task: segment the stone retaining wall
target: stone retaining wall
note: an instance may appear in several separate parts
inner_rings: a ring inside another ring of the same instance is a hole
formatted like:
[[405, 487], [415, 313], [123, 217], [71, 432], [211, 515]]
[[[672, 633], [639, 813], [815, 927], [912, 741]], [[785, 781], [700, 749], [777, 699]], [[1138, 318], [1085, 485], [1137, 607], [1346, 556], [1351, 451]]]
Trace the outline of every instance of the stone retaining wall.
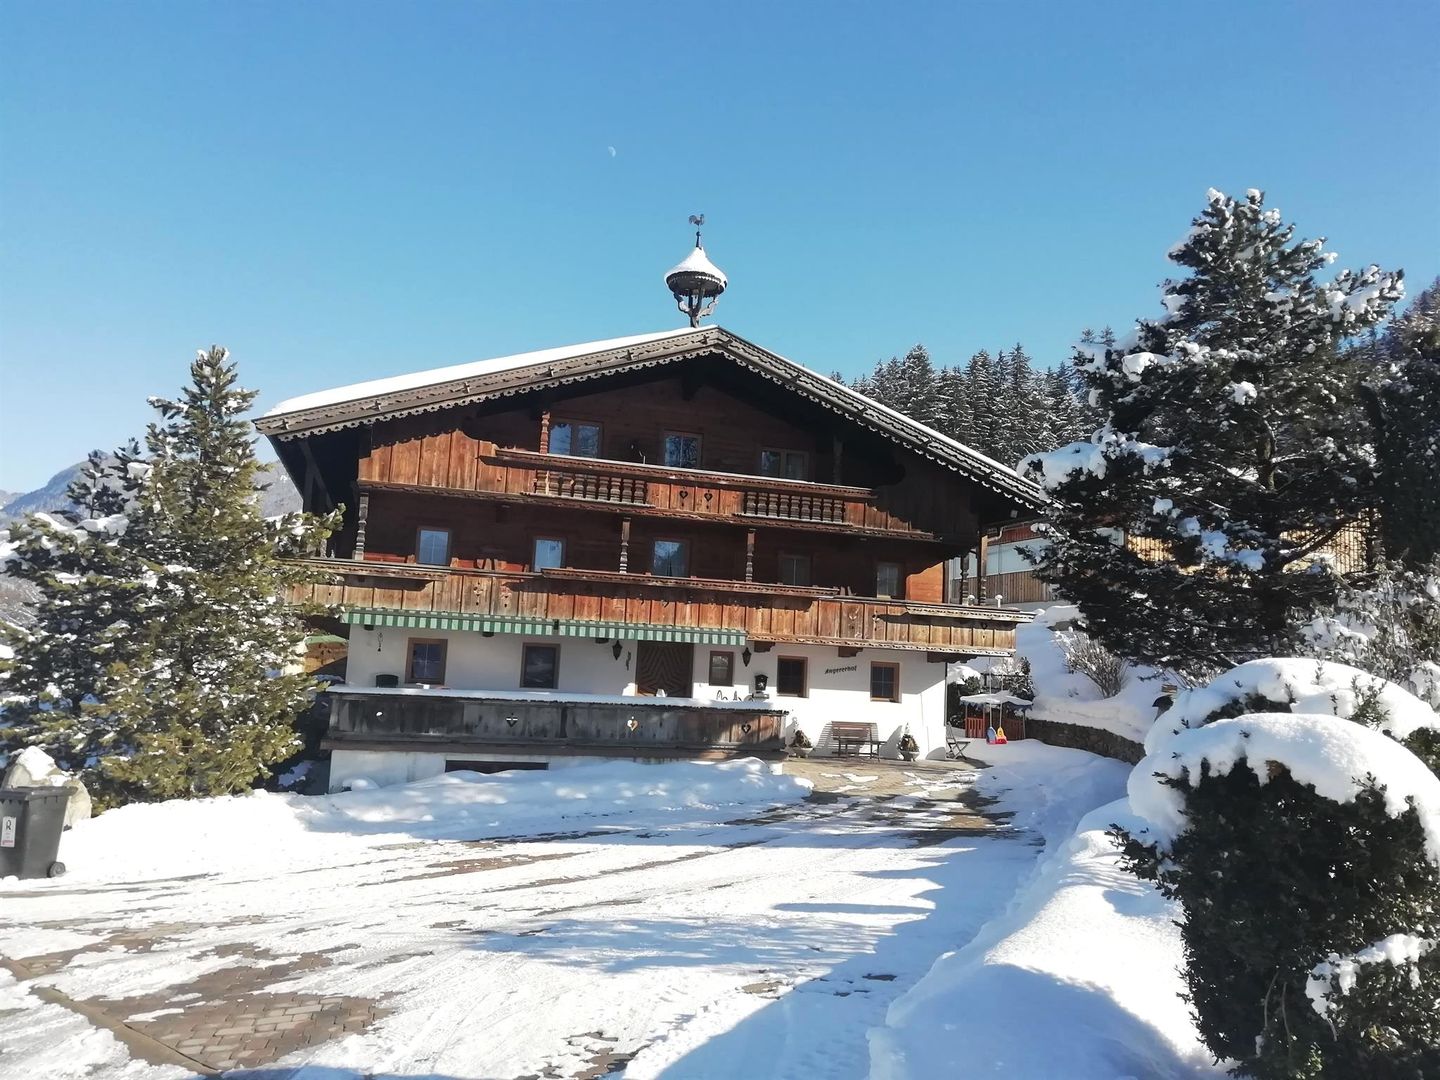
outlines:
[[1144, 755], [1143, 747], [1138, 743], [1102, 729], [1031, 716], [1025, 720], [1026, 735], [1051, 745], [1079, 749], [1132, 764], [1138, 763]]

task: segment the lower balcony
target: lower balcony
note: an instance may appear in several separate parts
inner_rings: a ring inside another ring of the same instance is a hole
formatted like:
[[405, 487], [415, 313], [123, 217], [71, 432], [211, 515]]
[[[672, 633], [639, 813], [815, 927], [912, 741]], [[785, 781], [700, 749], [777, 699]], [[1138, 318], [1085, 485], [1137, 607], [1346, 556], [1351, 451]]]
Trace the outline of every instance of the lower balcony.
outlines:
[[412, 579], [380, 575], [363, 561], [316, 559], [305, 561], [312, 569], [330, 574], [333, 582], [297, 586], [290, 594], [291, 602], [335, 608], [349, 624], [406, 625], [488, 633], [522, 633], [726, 643], [748, 641], [905, 649], [956, 655], [1007, 655], [1013, 652], [1015, 626], [1034, 618], [1031, 613], [993, 607], [933, 604], [843, 595], [838, 589], [566, 569], [524, 573], [426, 567]]
[[785, 711], [770, 701], [714, 701], [573, 694], [533, 691], [518, 693], [407, 688], [378, 689], [338, 686], [331, 689], [331, 721], [324, 746], [332, 750], [437, 753], [463, 761], [497, 755], [507, 759], [530, 756], [543, 760], [570, 756], [697, 759], [747, 756], [782, 757]]

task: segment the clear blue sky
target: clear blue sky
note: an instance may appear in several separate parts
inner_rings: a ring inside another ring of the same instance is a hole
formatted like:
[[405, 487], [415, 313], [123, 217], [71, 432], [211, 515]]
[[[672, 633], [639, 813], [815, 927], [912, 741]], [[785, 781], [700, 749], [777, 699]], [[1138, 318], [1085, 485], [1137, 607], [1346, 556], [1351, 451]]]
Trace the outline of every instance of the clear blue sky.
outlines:
[[660, 276], [690, 245], [686, 215], [705, 211], [707, 248], [732, 279], [717, 322], [812, 367], [853, 374], [922, 340], [941, 363], [1020, 341], [1044, 364], [1058, 360], [1080, 329], [1155, 313], [1166, 250], [1202, 206], [1205, 188], [1260, 188], [1307, 235], [1328, 235], [1345, 264], [1404, 266], [1415, 291], [1440, 271], [1440, 3], [1250, 3], [640, 4], [287, 2], [94, 4], [1, 1], [0, 20], [0, 489], [28, 489], [93, 446], [110, 447], [149, 420], [145, 395], [176, 390], [197, 346], [228, 344], [265, 407], [288, 395], [370, 377], [678, 324]]

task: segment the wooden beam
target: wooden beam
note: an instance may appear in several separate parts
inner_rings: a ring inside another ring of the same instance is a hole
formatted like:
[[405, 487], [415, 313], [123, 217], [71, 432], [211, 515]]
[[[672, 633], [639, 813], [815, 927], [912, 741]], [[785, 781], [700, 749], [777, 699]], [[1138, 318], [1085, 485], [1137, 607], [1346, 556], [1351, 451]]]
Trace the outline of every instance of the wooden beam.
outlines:
[[837, 485], [842, 484], [843, 468], [843, 442], [837, 433], [832, 438], [832, 473], [831, 482]]
[[551, 410], [547, 404], [542, 410], [540, 416], [539, 450], [540, 454], [549, 454], [549, 449], [551, 418]]
[[315, 501], [314, 490], [317, 483], [320, 479], [319, 469], [307, 438], [299, 441], [300, 450], [305, 463], [305, 471], [302, 492], [302, 508], [308, 512], [315, 512]]
[[990, 537], [983, 531], [978, 538], [976, 603], [983, 607], [986, 602], [986, 576], [988, 564], [988, 552]]
[[356, 560], [363, 560], [365, 553], [366, 533], [370, 493], [361, 491], [357, 500], [357, 521], [355, 541], [351, 557]]
[[756, 533], [754, 527], [746, 530], [746, 550], [744, 576], [744, 582], [753, 582]]
[[619, 572], [628, 573], [629, 544], [631, 525], [631, 520], [628, 516], [621, 519], [621, 534], [619, 558]]

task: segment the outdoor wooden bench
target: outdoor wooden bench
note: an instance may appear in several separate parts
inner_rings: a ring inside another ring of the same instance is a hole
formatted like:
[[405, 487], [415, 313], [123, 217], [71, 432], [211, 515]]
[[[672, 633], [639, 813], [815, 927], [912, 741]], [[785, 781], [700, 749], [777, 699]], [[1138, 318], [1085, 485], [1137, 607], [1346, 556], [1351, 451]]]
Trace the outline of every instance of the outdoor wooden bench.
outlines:
[[831, 727], [831, 735], [836, 748], [836, 756], [842, 756], [866, 754], [872, 757], [879, 757], [881, 742], [877, 737], [875, 724], [866, 722], [832, 722]]

